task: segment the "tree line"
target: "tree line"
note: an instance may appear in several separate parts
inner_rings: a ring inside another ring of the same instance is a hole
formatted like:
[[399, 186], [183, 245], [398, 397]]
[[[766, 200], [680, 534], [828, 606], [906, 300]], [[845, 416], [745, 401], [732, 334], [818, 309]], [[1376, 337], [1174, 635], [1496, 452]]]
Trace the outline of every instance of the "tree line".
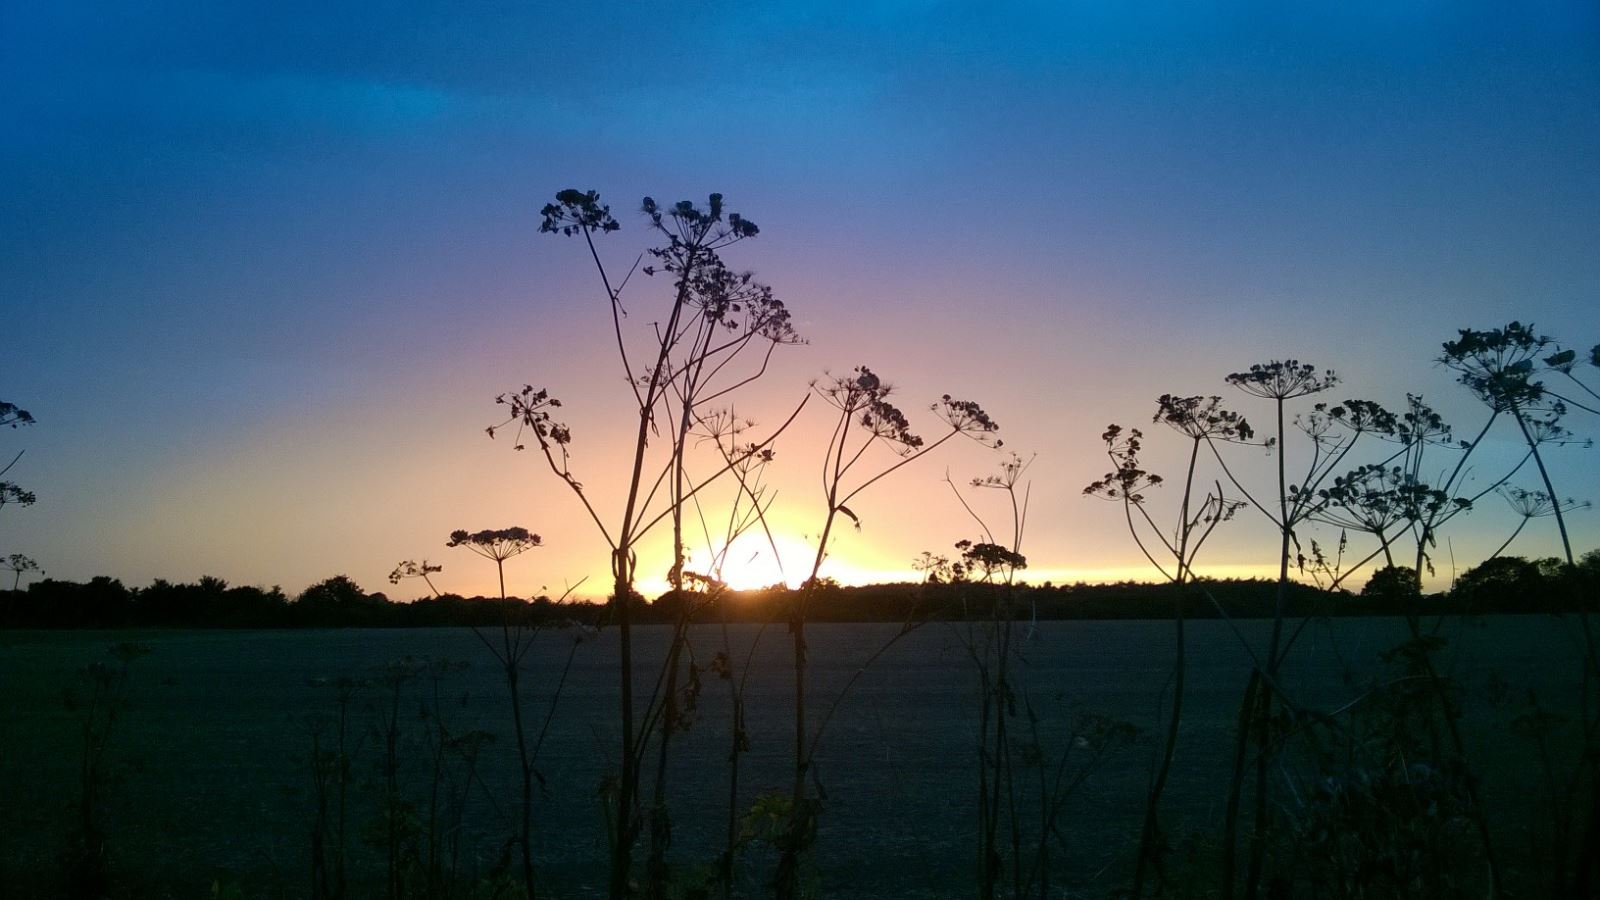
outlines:
[[[499, 627], [509, 622], [528, 627], [604, 627], [610, 624], [610, 603], [567, 599], [467, 596], [448, 592], [407, 601], [364, 590], [346, 575], [324, 579], [292, 597], [279, 587], [235, 586], [210, 575], [188, 584], [158, 579], [146, 588], [130, 588], [111, 576], [96, 576], [85, 582], [46, 578], [18, 590], [0, 591], [0, 628], [320, 628]], [[1091, 584], [899, 583], [847, 586], [830, 583], [808, 594], [807, 618], [828, 623], [946, 621], [991, 617], [997, 603], [1017, 604], [1038, 620], [1171, 619], [1174, 602], [1182, 602], [1187, 618], [1266, 618], [1274, 616], [1276, 581], [1262, 579], [1206, 579], [1213, 601], [1174, 584], [1131, 581]], [[1495, 557], [1463, 573], [1450, 589], [1421, 598], [1427, 615], [1552, 614], [1576, 612], [1568, 601], [1600, 583], [1600, 550], [1592, 550], [1571, 567], [1556, 558]], [[778, 587], [722, 593], [708, 604], [697, 593], [668, 591], [651, 601], [634, 594], [634, 619], [642, 624], [671, 624], [686, 613], [691, 621], [760, 623], [783, 621], [802, 592]], [[1285, 611], [1293, 617], [1414, 615], [1420, 601], [1376, 577], [1359, 593], [1293, 585]]]

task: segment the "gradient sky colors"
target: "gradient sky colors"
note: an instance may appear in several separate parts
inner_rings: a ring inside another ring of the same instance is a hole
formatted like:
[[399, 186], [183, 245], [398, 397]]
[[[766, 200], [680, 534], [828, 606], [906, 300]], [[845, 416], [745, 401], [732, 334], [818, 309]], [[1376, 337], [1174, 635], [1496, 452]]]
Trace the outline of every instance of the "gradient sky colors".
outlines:
[[[498, 419], [493, 396], [531, 381], [566, 400], [578, 465], [600, 492], [620, 461], [627, 413], [602, 294], [577, 244], [536, 234], [539, 207], [561, 187], [598, 188], [625, 226], [603, 246], [624, 269], [646, 240], [633, 209], [645, 193], [667, 201], [719, 192], [763, 230], [729, 257], [778, 289], [810, 344], [789, 350], [740, 410], [774, 423], [817, 375], [866, 363], [901, 386], [908, 411], [948, 392], [982, 400], [1015, 450], [1038, 454], [1026, 551], [1036, 580], [1147, 576], [1113, 509], [1079, 495], [1106, 468], [1097, 437], [1107, 422], [1147, 423], [1159, 393], [1219, 393], [1251, 415], [1267, 411], [1221, 382], [1248, 363], [1293, 356], [1339, 370], [1346, 395], [1393, 404], [1420, 392], [1465, 429], [1479, 411], [1432, 359], [1457, 329], [1521, 319], [1581, 348], [1600, 342], [1600, 9], [1593, 4], [1349, 3], [895, 3], [279, 4], [22, 4], [0, 14], [0, 196], [1, 396], [34, 412], [38, 427], [0, 434], [0, 451], [28, 450], [10, 477], [39, 494], [36, 507], [0, 513], [0, 553], [27, 552], [56, 577], [190, 580], [204, 574], [293, 590], [342, 571], [372, 590], [402, 557], [444, 562], [441, 588], [489, 592], [493, 571], [443, 544], [450, 530], [527, 525], [549, 544], [507, 569], [517, 594], [606, 571], [604, 549], [558, 482], [481, 430]], [[987, 474], [995, 460], [967, 446], [901, 473], [856, 509], [865, 524], [835, 546], [834, 573], [849, 580], [896, 576], [920, 550], [943, 551], [975, 530], [941, 480]], [[793, 546], [816, 525], [820, 410], [781, 442], [776, 516]], [[1264, 523], [1246, 517], [1216, 541], [1208, 572], [1250, 572], [1273, 563]], [[1439, 552], [1467, 566], [1493, 548], [1515, 523], [1492, 501]], [[1596, 450], [1557, 451], [1563, 492], [1600, 501]], [[1539, 521], [1514, 551], [1550, 553], [1554, 529]], [[1600, 545], [1597, 512], [1573, 516], [1578, 547]]]

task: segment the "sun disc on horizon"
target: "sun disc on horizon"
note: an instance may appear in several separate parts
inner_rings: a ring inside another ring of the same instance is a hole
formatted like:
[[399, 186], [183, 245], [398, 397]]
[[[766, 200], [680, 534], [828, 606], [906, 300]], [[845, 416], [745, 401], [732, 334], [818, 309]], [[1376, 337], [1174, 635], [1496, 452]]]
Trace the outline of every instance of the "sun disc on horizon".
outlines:
[[791, 587], [798, 585], [810, 572], [814, 549], [798, 538], [775, 532], [770, 542], [765, 533], [747, 533], [736, 538], [719, 560], [706, 561], [707, 554], [702, 553], [699, 561], [716, 577], [735, 590], [753, 590], [781, 584]]

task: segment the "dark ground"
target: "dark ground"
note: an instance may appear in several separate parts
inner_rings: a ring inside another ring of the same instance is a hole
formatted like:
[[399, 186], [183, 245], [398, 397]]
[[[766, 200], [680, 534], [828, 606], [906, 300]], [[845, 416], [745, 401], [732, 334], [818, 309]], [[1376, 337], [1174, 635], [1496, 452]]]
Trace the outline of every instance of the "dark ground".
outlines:
[[[477, 727], [500, 735], [479, 764], [489, 789], [473, 796], [463, 868], [481, 874], [492, 868], [508, 828], [502, 815], [516, 795], [509, 713], [489, 655], [465, 629], [408, 630], [0, 632], [0, 880], [7, 898], [58, 895], [62, 849], [73, 814], [81, 754], [77, 720], [60, 699], [77, 672], [119, 641], [138, 640], [153, 650], [132, 664], [129, 701], [112, 734], [106, 812], [112, 868], [121, 895], [141, 897], [208, 897], [215, 883], [253, 898], [309, 895], [310, 729], [335, 713], [332, 691], [313, 678], [369, 675], [374, 667], [407, 655], [469, 661], [473, 668], [440, 681], [447, 723], [458, 732]], [[933, 622], [896, 645], [861, 678], [829, 727], [816, 770], [827, 797], [817, 847], [817, 879], [825, 897], [968, 897], [974, 869], [976, 686], [956, 625]], [[1111, 752], [1066, 804], [1055, 881], [1067, 896], [1104, 897], [1123, 880], [1133, 853], [1173, 645], [1170, 622], [1042, 622], [1025, 646], [1027, 696], [1041, 716], [1043, 754], [1055, 758], [1075, 709], [1130, 721], [1144, 732], [1135, 744]], [[1500, 842], [1515, 869], [1533, 841], [1539, 771], [1529, 761], [1529, 745], [1507, 726], [1514, 710], [1487, 702], [1494, 675], [1558, 708], [1576, 697], [1576, 652], [1566, 622], [1527, 615], [1444, 625], [1450, 643], [1440, 662], [1467, 687], [1465, 728]], [[539, 765], [550, 787], [535, 811], [541, 874], [554, 898], [603, 895], [605, 846], [597, 790], [615, 755], [615, 632], [606, 632], [581, 645]], [[1226, 622], [1190, 623], [1191, 681], [1184, 729], [1167, 798], [1167, 828], [1204, 846], [1215, 842], [1223, 811], [1238, 700], [1248, 672], [1248, 659]], [[711, 862], [718, 851], [726, 800], [727, 693], [725, 684], [708, 675], [693, 728], [676, 739], [671, 799], [676, 830], [671, 857], [684, 867]], [[1309, 625], [1286, 680], [1303, 705], [1334, 709], [1361, 695], [1343, 673], [1372, 674], [1380, 652], [1404, 637], [1400, 619], [1344, 619]], [[786, 785], [790, 735], [788, 635], [777, 625], [762, 632], [751, 680], [741, 805]], [[352, 733], [360, 738], [352, 833], [357, 897], [378, 889], [382, 860], [354, 837], [375, 813], [377, 689], [368, 689], [355, 704]], [[816, 625], [810, 628], [817, 711], [898, 625]], [[428, 792], [419, 711], [425, 679], [406, 688], [403, 787], [419, 803]], [[541, 718], [573, 632], [545, 632], [526, 681]], [[744, 894], [757, 895], [768, 859], [753, 852], [744, 864]], [[692, 638], [702, 665], [721, 645], [721, 630], [703, 625]], [[639, 631], [646, 659], [660, 658], [667, 630], [654, 625]], [[759, 629], [733, 627], [736, 665]], [[1239, 624], [1253, 646], [1263, 644], [1269, 622]]]

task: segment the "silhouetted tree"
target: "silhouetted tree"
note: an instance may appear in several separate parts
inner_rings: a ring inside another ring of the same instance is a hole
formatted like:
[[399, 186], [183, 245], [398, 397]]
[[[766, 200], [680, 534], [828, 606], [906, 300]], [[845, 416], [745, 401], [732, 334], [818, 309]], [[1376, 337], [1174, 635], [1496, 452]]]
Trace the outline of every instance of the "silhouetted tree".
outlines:
[[306, 588], [296, 599], [294, 606], [295, 617], [300, 621], [343, 626], [370, 624], [375, 613], [381, 612], [377, 602], [347, 576], [341, 574], [316, 583]]
[[1390, 565], [1377, 569], [1363, 587], [1361, 595], [1366, 598], [1372, 598], [1390, 606], [1410, 605], [1414, 608], [1416, 602], [1420, 599], [1422, 587], [1420, 577], [1414, 568]]
[[1464, 571], [1456, 580], [1451, 590], [1452, 596], [1466, 600], [1475, 609], [1496, 610], [1514, 608], [1521, 602], [1537, 598], [1549, 589], [1546, 568], [1537, 561], [1518, 556], [1494, 556]]
[[369, 599], [367, 594], [349, 577], [341, 574], [325, 579], [306, 588], [298, 597], [296, 602], [302, 604], [332, 607], [349, 607], [366, 603]]

